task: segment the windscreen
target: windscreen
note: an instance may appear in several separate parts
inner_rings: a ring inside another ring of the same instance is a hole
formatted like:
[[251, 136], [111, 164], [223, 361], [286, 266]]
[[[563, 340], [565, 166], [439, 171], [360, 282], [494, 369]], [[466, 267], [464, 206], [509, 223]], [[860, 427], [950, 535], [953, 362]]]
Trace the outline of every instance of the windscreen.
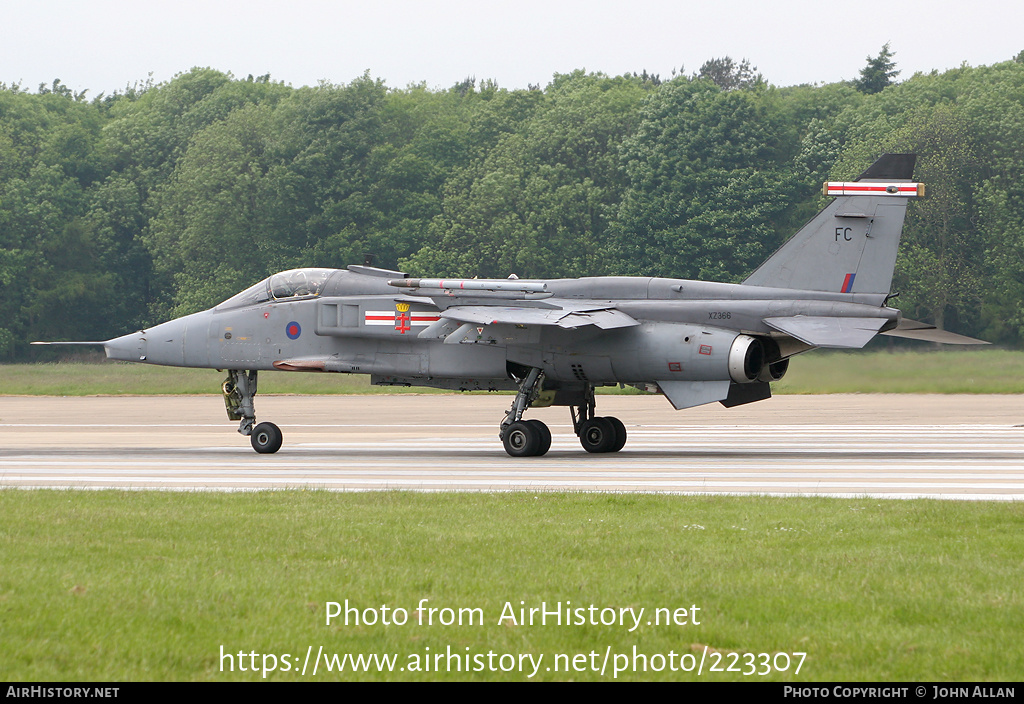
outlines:
[[244, 307], [264, 302], [270, 299], [269, 284], [269, 278], [264, 280], [252, 286], [228, 299], [216, 307], [217, 310], [221, 310]]
[[244, 307], [266, 302], [272, 299], [283, 300], [291, 298], [319, 296], [327, 280], [336, 270], [307, 268], [305, 269], [296, 269], [278, 273], [244, 290], [217, 306], [218, 310]]

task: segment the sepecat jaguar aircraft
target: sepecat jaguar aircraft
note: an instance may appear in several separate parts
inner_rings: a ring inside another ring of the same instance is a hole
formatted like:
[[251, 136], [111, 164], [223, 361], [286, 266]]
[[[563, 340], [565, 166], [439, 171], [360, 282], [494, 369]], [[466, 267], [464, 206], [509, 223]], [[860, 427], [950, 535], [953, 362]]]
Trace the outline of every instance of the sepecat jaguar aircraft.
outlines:
[[282, 445], [282, 431], [271, 422], [256, 423], [255, 400], [259, 370], [370, 374], [373, 385], [431, 386], [454, 390], [517, 390], [498, 435], [510, 456], [539, 456], [548, 452], [552, 436], [544, 422], [522, 417], [533, 406], [568, 405], [577, 437], [587, 453], [618, 452], [626, 443], [626, 428], [618, 418], [597, 416], [595, 386], [623, 384], [664, 395], [677, 410], [718, 401], [730, 407], [770, 398], [770, 383], [783, 377], [793, 356], [815, 348], [863, 348], [877, 333], [954, 344], [984, 343], [903, 318], [898, 310], [888, 306], [895, 261], [908, 201], [924, 195], [924, 185], [913, 181], [914, 154], [885, 154], [853, 182], [826, 182], [824, 193], [836, 198], [740, 284], [645, 277], [601, 277], [549, 280], [414, 279], [402, 272], [355, 264], [344, 270], [312, 268], [279, 272], [210, 309], [100, 343], [38, 343], [43, 344], [103, 344], [108, 358], [151, 364], [228, 370], [223, 391], [228, 414], [258, 453], [275, 453]]

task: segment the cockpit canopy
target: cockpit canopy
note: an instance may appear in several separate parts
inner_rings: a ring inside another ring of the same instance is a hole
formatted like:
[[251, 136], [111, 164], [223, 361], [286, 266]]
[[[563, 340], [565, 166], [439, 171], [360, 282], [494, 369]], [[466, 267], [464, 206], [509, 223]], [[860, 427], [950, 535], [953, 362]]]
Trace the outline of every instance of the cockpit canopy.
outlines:
[[320, 295], [328, 278], [337, 271], [334, 269], [306, 268], [285, 271], [275, 274], [228, 299], [215, 308], [221, 310], [244, 307], [274, 300], [315, 297]]

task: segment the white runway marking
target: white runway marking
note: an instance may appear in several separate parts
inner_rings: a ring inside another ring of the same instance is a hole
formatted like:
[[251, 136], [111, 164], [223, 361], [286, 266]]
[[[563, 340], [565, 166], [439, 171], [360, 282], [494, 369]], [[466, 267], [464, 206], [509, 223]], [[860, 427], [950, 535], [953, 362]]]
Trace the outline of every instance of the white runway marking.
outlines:
[[497, 426], [510, 402], [509, 397], [472, 396], [258, 397], [259, 419], [276, 421], [284, 431], [285, 445], [277, 455], [257, 456], [224, 418], [223, 404], [217, 397], [0, 397], [0, 487], [53, 487], [228, 491], [291, 488], [320, 488], [345, 491], [400, 489], [423, 491], [629, 491], [702, 494], [821, 495], [850, 497], [1024, 500], [1024, 427], [1024, 404], [1014, 396], [784, 396], [729, 410], [714, 404], [677, 413], [657, 396], [600, 396], [599, 412], [623, 419], [630, 437], [624, 450], [618, 454], [590, 455], [581, 449], [563, 408], [531, 409], [529, 415], [547, 422], [554, 435], [551, 450], [544, 458], [508, 458], [497, 439]]
[[[619, 454], [587, 455], [567, 427], [552, 423], [553, 445], [546, 457], [515, 459], [503, 454], [492, 425], [393, 425], [369, 439], [352, 429], [372, 427], [355, 424], [320, 424], [315, 427], [350, 439], [330, 442], [312, 441], [295, 426], [286, 429], [286, 447], [275, 456], [256, 456], [242, 438], [232, 438], [230, 429], [216, 424], [221, 446], [174, 447], [174, 435], [153, 437], [150, 425], [82, 424], [74, 428], [112, 435], [106, 448], [10, 447], [10, 441], [0, 450], [0, 487], [153, 488], [176, 490], [238, 490], [309, 488], [340, 490], [499, 491], [628, 491], [707, 494], [822, 495], [847, 497], [1024, 500], [1024, 428], [991, 425], [825, 426], [629, 426], [629, 444]], [[50, 424], [5, 424], [23, 431], [54, 427]], [[299, 438], [287, 445], [289, 430]]]

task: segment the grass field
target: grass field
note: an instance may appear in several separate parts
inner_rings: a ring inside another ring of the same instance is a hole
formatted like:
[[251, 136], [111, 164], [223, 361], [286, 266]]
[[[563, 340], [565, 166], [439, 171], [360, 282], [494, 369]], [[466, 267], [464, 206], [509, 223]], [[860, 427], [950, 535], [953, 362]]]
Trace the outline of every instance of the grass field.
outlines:
[[[794, 358], [785, 379], [773, 385], [773, 393], [792, 394], [832, 393], [1024, 393], [1024, 352], [988, 349], [969, 350], [828, 352], [819, 350]], [[218, 393], [224, 374], [213, 370], [184, 369], [115, 362], [93, 363], [0, 364], [0, 394], [17, 395], [178, 394]], [[260, 393], [325, 394], [402, 393], [403, 388], [370, 386], [368, 377], [360, 375], [263, 372], [260, 377]], [[438, 391], [418, 387], [407, 390], [419, 393], [429, 393]]]
[[[267, 680], [530, 680], [612, 680], [642, 680], [1017, 681], [1024, 670], [1024, 506], [1005, 503], [553, 494], [445, 494], [286, 492], [216, 494], [0, 490], [0, 681], [57, 680], [261, 680], [260, 668], [276, 665]], [[499, 621], [504, 608], [565, 607], [578, 608], [644, 610], [639, 625], [594, 624], [544, 625]], [[306, 655], [325, 654], [396, 655], [395, 673], [327, 671], [323, 660], [316, 675], [299, 673]], [[365, 616], [406, 615], [405, 625], [325, 624], [326, 603], [347, 601]], [[478, 609], [483, 622], [443, 625], [462, 609]], [[657, 608], [687, 624], [649, 625]], [[465, 671], [453, 672], [455, 660], [430, 661], [450, 648]], [[703, 673], [674, 671], [696, 666], [703, 657]], [[431, 672], [412, 672], [409, 668], [431, 662]]]

